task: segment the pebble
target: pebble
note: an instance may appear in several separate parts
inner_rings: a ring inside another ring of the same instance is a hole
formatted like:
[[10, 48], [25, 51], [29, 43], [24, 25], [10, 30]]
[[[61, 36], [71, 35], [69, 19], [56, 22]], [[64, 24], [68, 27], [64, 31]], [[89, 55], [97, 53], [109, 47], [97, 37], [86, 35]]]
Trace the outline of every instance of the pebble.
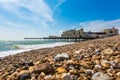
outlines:
[[55, 57], [55, 61], [62, 61], [66, 59], [69, 59], [69, 55], [65, 53], [61, 53], [63, 54], [57, 54]]
[[25, 74], [27, 74], [31, 73], [27, 70], [24, 70], [20, 71], [17, 75], [18, 77]]
[[60, 67], [55, 70], [59, 73], [66, 73], [67, 71], [65, 68], [61, 67]]
[[104, 69], [106, 69], [110, 67], [110, 63], [106, 60], [101, 60], [101, 65], [102, 65]]
[[41, 72], [40, 76], [43, 77], [45, 77], [47, 75], [43, 72]]
[[29, 70], [31, 74], [34, 70], [35, 72], [35, 67], [34, 66], [30, 66], [29, 69]]
[[95, 67], [93, 68], [97, 69], [101, 69], [102, 68], [101, 65], [95, 65]]
[[43, 78], [45, 79], [49, 79], [52, 78], [52, 75], [47, 75]]
[[62, 80], [73, 80], [73, 79], [71, 75], [65, 75]]
[[0, 59], [0, 80], [120, 80], [120, 34], [119, 36], [113, 37], [107, 37], [107, 38], [81, 42], [79, 43], [80, 42], [71, 45], [67, 45], [60, 47], [58, 46], [53, 48], [49, 48], [34, 50], [27, 52], [10, 56], [5, 57]]
[[117, 77], [116, 80], [120, 80], [120, 77]]
[[120, 72], [119, 72], [117, 73], [115, 74], [120, 77]]
[[29, 74], [24, 74], [20, 76], [19, 80], [22, 80], [31, 79], [31, 75]]
[[99, 72], [95, 73], [92, 77], [91, 80], [110, 80], [110, 77], [108, 75], [101, 72]]
[[100, 54], [100, 49], [95, 49], [95, 54], [98, 55]]
[[104, 55], [109, 54], [109, 55], [113, 53], [113, 50], [110, 48], [103, 50], [102, 53]]
[[41, 73], [39, 72], [50, 73], [54, 71], [53, 69], [53, 66], [51, 64], [47, 63], [43, 63], [43, 64], [36, 65], [35, 68], [34, 72]]

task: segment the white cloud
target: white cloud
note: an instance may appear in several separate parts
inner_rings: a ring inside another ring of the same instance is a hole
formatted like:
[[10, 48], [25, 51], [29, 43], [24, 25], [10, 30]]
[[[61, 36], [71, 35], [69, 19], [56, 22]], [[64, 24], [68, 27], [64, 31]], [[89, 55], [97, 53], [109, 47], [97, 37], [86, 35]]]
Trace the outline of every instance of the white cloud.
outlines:
[[19, 1], [17, 0], [0, 0], [0, 2], [5, 3], [15, 3]]
[[106, 28], [112, 28], [113, 26], [120, 30], [120, 19], [116, 19], [118, 20], [112, 20], [108, 21], [100, 20], [91, 21], [83, 22], [79, 24], [80, 26], [81, 27], [85, 29], [85, 31], [100, 31]]
[[[0, 4], [3, 6], [4, 10], [6, 10], [12, 13], [13, 14], [14, 14], [21, 18], [26, 20], [33, 21], [33, 22], [41, 24], [41, 26], [47, 26], [47, 22], [54, 22], [54, 20], [52, 16], [53, 16], [53, 12], [49, 7], [44, 1], [45, 0], [0, 0]], [[33, 16], [28, 16], [25, 12], [20, 10], [20, 8], [24, 8], [30, 11], [31, 11], [32, 15]]]
[[57, 9], [55, 8], [57, 8], [61, 5], [66, 1], [68, 0], [58, 0], [58, 2], [56, 6], [54, 7], [53, 11]]
[[55, 22], [53, 16], [53, 10], [51, 10], [49, 6], [46, 4], [44, 0], [0, 0], [0, 11], [1, 9], [0, 16], [0, 40], [9, 39], [23, 39], [25, 37], [38, 37], [36, 36], [43, 37], [45, 34], [44, 33], [46, 29], [46, 25], [47, 27], [50, 23], [54, 23]]

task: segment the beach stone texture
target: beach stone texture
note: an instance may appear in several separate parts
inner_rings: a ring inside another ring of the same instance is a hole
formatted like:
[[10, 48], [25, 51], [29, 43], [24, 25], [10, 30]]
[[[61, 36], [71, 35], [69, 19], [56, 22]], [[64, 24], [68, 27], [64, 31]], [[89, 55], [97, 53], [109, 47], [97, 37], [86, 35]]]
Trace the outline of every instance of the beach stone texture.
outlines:
[[109, 37], [104, 38], [91, 40], [80, 42], [76, 42], [73, 44], [66, 45], [62, 46], [59, 46], [51, 48], [47, 48], [35, 50], [27, 51], [28, 52], [19, 53], [14, 55], [10, 55], [2, 58], [1, 56], [0, 61], [0, 80], [120, 80], [120, 35], [115, 36]]

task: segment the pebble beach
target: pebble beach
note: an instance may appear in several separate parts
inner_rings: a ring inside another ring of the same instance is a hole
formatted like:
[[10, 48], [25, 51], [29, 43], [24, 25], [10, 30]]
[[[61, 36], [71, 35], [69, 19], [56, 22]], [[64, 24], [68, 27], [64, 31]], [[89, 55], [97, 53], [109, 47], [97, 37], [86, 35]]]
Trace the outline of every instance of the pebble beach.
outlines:
[[75, 42], [77, 43], [61, 46], [59, 46], [51, 48], [46, 48], [28, 51], [21, 53], [16, 54], [5, 57], [1, 57], [0, 60], [0, 80], [120, 80], [120, 35], [116, 35], [118, 36], [109, 37], [98, 39], [91, 40], [80, 42]]

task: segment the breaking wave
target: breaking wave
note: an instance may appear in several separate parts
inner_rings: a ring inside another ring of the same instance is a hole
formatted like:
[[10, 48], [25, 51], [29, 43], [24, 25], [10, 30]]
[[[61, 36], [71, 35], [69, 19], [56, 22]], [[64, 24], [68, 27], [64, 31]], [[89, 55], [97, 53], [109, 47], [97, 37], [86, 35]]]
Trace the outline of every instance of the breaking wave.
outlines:
[[11, 50], [5, 51], [0, 52], [0, 57], [3, 57], [15, 54], [20, 53], [27, 51], [39, 49], [44, 48], [48, 48], [52, 47], [65, 45], [74, 43], [72, 42], [56, 42], [56, 43], [42, 44], [28, 45], [20, 45], [22, 44], [18, 45], [15, 45], [11, 46]]

